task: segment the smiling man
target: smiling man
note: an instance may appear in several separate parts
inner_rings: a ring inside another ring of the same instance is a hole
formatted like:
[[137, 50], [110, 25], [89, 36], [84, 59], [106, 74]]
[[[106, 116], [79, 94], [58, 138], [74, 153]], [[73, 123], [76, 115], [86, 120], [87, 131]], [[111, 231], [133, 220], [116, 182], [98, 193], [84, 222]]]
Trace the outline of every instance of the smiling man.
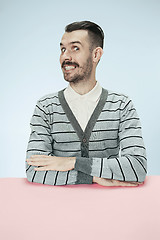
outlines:
[[[88, 37], [88, 32], [83, 30], [78, 30], [71, 32], [67, 33], [67, 31], [63, 36], [61, 44], [60, 42], [61, 50], [60, 62], [62, 66], [62, 72], [63, 70], [65, 80], [70, 82], [77, 83], [83, 80], [92, 78], [91, 74], [93, 74], [92, 68], [93, 70], [92, 57], [91, 52], [89, 49], [90, 46], [89, 41], [86, 41]], [[79, 41], [70, 41], [70, 39], [79, 39]], [[68, 51], [70, 52], [70, 56], [68, 56]], [[74, 61], [73, 63], [72, 59], [73, 57]], [[102, 52], [102, 49], [99, 50]]]
[[100, 26], [90, 21], [73, 22], [66, 27], [60, 43], [61, 54], [60, 55], [60, 62], [64, 78], [68, 83], [67, 88], [55, 93], [46, 95], [40, 98], [37, 102], [30, 124], [31, 128], [31, 132], [27, 148], [26, 159], [26, 173], [28, 181], [52, 185], [90, 184], [95, 183], [105, 186], [137, 186], [144, 182], [147, 171], [147, 165], [146, 152], [142, 136], [140, 121], [132, 101], [128, 96], [104, 89], [96, 79], [96, 68], [103, 54], [103, 49], [104, 33]]

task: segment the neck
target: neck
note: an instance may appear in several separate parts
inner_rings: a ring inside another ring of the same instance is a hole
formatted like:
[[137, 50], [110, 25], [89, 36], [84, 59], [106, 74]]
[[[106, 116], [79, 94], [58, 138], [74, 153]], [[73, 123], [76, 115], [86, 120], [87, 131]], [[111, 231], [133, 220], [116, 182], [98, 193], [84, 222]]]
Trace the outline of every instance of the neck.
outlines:
[[77, 92], [78, 94], [83, 95], [87, 93], [93, 89], [96, 84], [96, 79], [94, 78], [90, 79], [85, 79], [80, 81], [76, 83], [72, 82], [69, 83], [70, 85], [73, 89], [73, 90]]

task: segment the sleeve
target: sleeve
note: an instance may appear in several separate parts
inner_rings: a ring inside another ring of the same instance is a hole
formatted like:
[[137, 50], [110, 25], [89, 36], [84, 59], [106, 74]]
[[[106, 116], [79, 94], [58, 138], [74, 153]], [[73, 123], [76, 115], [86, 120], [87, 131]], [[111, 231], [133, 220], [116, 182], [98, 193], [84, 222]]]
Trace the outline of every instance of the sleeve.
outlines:
[[[48, 155], [52, 156], [54, 155], [53, 142], [50, 125], [50, 114], [45, 106], [39, 101], [37, 101], [37, 103], [35, 107], [34, 112], [31, 118], [30, 125], [31, 131], [28, 144], [27, 147], [26, 155], [26, 159], [30, 158], [32, 154], [33, 155]], [[77, 181], [77, 170], [71, 169], [73, 170], [65, 171], [36, 171], [34, 170], [35, 166], [28, 165], [27, 161], [25, 161], [26, 173], [27, 179], [29, 182], [33, 182], [50, 185], [61, 185], [84, 184], [92, 184], [92, 179], [94, 178], [84, 173], [79, 175], [79, 176], [83, 176], [78, 180], [80, 181]]]
[[142, 136], [140, 119], [139, 118], [131, 100], [127, 97], [125, 102], [122, 103], [120, 109], [120, 118], [118, 134], [119, 138], [118, 140], [120, 145], [120, 150], [119, 157], [104, 158], [94, 157], [90, 158], [78, 157], [76, 159], [75, 168], [77, 171], [81, 171], [92, 176], [103, 178], [112, 179], [123, 181], [132, 181], [143, 182], [147, 173], [147, 164], [146, 151], [143, 140]]

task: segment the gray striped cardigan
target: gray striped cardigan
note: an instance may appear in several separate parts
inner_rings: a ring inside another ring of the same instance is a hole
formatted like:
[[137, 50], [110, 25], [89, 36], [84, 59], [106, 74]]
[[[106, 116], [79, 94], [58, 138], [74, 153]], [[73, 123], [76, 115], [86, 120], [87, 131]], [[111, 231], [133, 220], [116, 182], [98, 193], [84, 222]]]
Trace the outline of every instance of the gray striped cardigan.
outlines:
[[143, 182], [147, 172], [147, 165], [146, 152], [141, 131], [141, 126], [139, 118], [131, 100], [125, 95], [115, 93], [102, 88], [102, 93], [99, 101], [84, 131], [81, 128], [64, 97], [64, 89], [56, 93], [45, 95], [38, 100], [32, 117], [30, 122], [31, 132], [27, 148], [26, 159], [30, 158], [30, 156], [39, 154], [55, 156], [71, 157], [76, 156], [76, 161], [74, 169], [67, 171], [34, 171], [35, 166], [28, 165], [26, 161], [26, 175], [29, 182], [33, 182], [51, 185], [91, 184], [93, 180], [93, 176], [104, 178], [126, 181], [134, 181]]

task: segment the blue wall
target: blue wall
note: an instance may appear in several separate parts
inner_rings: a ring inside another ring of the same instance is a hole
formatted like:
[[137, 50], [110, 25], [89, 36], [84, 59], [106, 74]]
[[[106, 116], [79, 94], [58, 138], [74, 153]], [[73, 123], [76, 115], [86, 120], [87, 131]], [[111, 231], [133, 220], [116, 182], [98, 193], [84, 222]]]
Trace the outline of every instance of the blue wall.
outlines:
[[156, 0], [101, 0], [97, 1], [89, 0], [74, 1], [32, 0], [21, 1], [13, 0], [0, 0], [0, 27], [1, 31], [0, 44], [1, 92], [0, 96], [1, 110], [0, 124], [1, 128], [0, 147], [1, 145], [0, 172], [0, 177], [25, 177], [25, 154], [30, 132], [30, 128], [29, 123], [37, 100], [42, 96], [49, 93], [57, 91], [67, 86], [62, 74], [59, 62], [60, 49], [59, 44], [64, 31], [64, 27], [73, 21], [86, 20], [94, 21], [102, 27], [105, 33], [105, 40], [104, 53], [98, 66], [96, 78], [104, 88], [117, 91], [129, 95], [133, 101], [141, 120], [143, 135], [147, 150], [148, 160], [148, 175], [160, 175], [160, 161], [158, 156], [160, 127], [159, 123], [160, 119], [159, 101], [160, 89], [160, 83], [158, 82], [160, 75], [159, 59], [160, 53], [160, 1]]

